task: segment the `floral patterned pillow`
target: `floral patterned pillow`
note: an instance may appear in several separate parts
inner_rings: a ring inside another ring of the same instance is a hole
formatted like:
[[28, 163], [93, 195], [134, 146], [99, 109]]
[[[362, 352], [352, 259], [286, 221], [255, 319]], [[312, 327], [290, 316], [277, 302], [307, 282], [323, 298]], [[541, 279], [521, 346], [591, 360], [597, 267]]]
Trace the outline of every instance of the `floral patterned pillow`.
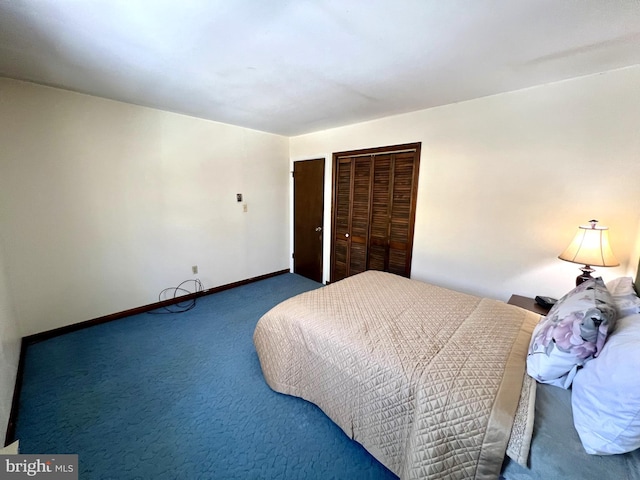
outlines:
[[527, 360], [527, 373], [539, 382], [551, 384], [565, 388], [569, 388], [578, 368], [597, 355], [602, 350], [608, 332], [613, 330], [617, 314], [615, 304], [602, 279], [599, 277], [582, 283], [559, 300], [535, 328], [531, 340]]

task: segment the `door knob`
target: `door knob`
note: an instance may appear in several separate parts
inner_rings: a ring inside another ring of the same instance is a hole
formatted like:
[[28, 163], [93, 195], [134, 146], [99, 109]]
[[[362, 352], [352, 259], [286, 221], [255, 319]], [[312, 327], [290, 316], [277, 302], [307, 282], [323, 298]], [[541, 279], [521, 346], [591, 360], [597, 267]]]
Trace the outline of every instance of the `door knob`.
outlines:
[[345, 237], [348, 238], [349, 238], [350, 235], [347, 233], [345, 233]]
[[322, 227], [320, 226], [316, 227], [315, 230], [316, 232], [320, 232], [322, 231]]

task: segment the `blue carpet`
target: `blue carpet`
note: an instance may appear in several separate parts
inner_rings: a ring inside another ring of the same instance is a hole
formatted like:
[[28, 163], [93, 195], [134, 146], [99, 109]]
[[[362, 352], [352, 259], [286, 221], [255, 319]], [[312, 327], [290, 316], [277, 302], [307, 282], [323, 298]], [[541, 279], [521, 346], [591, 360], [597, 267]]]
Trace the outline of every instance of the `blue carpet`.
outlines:
[[81, 479], [388, 479], [397, 478], [356, 443], [352, 441], [315, 406], [303, 400], [273, 392], [264, 381], [252, 339], [257, 320], [274, 305], [291, 296], [319, 287], [318, 283], [293, 274], [286, 274], [201, 298], [194, 309], [182, 314], [155, 315], [143, 314], [78, 331], [29, 346], [26, 351], [23, 383], [16, 429], [22, 453], [78, 453]]

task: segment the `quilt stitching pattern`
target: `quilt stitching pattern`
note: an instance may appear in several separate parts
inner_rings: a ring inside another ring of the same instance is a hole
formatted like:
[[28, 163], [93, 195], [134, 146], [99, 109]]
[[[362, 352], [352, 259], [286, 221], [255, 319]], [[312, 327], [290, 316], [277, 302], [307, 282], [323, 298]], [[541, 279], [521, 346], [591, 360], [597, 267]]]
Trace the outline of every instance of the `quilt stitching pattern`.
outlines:
[[[485, 299], [379, 272], [370, 271], [288, 300], [265, 315], [258, 324], [253, 338], [267, 382], [274, 390], [302, 397], [316, 404], [353, 439], [359, 442], [387, 467], [402, 478], [482, 478], [483, 472], [500, 467], [504, 450], [491, 460], [498, 465], [478, 467], [484, 460], [483, 445], [512, 345], [520, 330], [525, 312], [497, 301]], [[511, 425], [503, 434], [505, 449]]]

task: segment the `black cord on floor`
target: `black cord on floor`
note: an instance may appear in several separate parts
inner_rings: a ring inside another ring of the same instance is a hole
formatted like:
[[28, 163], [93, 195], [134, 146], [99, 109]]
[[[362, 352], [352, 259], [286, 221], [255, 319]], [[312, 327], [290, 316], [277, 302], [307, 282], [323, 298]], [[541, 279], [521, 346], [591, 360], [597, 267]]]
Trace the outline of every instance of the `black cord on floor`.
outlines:
[[[158, 296], [159, 302], [163, 302], [163, 294], [166, 301], [166, 292], [169, 292], [173, 290], [173, 299], [177, 298], [179, 292], [187, 294], [204, 292], [203, 285], [199, 279], [191, 279], [181, 282], [178, 286], [167, 288], [161, 291]], [[186, 301], [163, 307], [162, 310], [150, 311], [149, 314], [156, 314], [183, 313], [192, 309], [196, 306], [197, 297], [196, 297]], [[193, 282], [193, 292], [182, 287], [189, 282]]]

